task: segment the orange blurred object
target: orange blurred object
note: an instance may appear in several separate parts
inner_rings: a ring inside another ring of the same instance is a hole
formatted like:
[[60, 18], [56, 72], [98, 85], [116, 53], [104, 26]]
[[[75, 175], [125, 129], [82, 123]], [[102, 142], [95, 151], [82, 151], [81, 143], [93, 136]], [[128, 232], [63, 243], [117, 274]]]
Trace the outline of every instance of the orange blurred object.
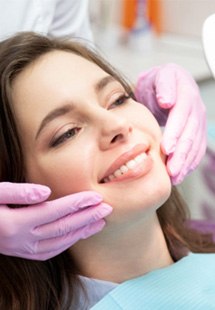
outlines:
[[161, 9], [161, 0], [148, 0], [146, 1], [147, 5], [147, 16], [150, 23], [152, 27], [152, 28], [156, 34], [160, 34], [162, 31], [162, 26]]
[[137, 0], [123, 0], [122, 3], [122, 25], [125, 29], [130, 30], [135, 26], [135, 24], [137, 13]]
[[[122, 25], [125, 29], [129, 31], [135, 28], [136, 21], [138, 13], [138, 7], [141, 1], [142, 0], [122, 0]], [[161, 9], [161, 0], [145, 0], [146, 9], [145, 14], [146, 12], [146, 17], [151, 25], [153, 30], [156, 34], [160, 34], [162, 31]]]

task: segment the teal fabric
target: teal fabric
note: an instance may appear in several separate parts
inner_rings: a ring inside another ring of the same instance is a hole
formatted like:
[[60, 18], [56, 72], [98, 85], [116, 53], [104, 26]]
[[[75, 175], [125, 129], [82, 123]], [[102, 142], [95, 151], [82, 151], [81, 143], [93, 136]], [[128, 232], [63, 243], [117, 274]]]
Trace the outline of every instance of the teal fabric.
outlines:
[[210, 124], [209, 122], [207, 128], [208, 136], [209, 138], [214, 140], [215, 142], [215, 123], [210, 122]]
[[90, 310], [158, 310], [211, 310], [215, 310], [215, 254], [191, 254], [176, 263], [168, 267], [156, 270], [138, 278], [127, 281], [123, 283], [113, 290], [94, 306]]

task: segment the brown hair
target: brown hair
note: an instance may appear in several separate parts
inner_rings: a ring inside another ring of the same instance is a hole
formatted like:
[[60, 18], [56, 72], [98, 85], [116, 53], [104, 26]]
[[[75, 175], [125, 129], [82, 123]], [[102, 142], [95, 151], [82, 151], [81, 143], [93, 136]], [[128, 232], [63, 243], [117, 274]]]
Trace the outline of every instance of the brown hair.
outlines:
[[[1, 79], [0, 90], [0, 181], [25, 182], [25, 169], [21, 145], [13, 112], [13, 107], [10, 96], [12, 84], [16, 76], [21, 72], [30, 64], [41, 56], [49, 52], [56, 50], [61, 50], [70, 52], [81, 56], [96, 64], [123, 84], [127, 92], [132, 94], [132, 90], [128, 83], [105, 61], [95, 52], [91, 48], [87, 48], [78, 42], [67, 41], [58, 39], [52, 39], [29, 32], [18, 34], [11, 38], [6, 40], [0, 44], [0, 75]], [[0, 309], [23, 310], [43, 310], [72, 309], [72, 305], [75, 298], [75, 290], [80, 284], [77, 276], [78, 270], [69, 252], [70, 251], [66, 251], [56, 257], [43, 262], [32, 261], [20, 258], [8, 257], [0, 254]], [[169, 248], [172, 255], [176, 260], [186, 254], [188, 249], [195, 252], [215, 252], [215, 247], [211, 240], [192, 230], [186, 225], [187, 215], [186, 207], [179, 197], [177, 192], [174, 188], [168, 201], [158, 210], [158, 216]]]

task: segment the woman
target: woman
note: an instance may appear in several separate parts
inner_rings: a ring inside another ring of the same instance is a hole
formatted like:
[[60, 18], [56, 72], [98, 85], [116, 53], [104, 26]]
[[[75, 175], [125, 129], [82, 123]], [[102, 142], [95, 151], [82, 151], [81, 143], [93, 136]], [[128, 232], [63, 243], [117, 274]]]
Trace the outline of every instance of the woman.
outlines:
[[[22, 184], [3, 182], [0, 185], [0, 253], [11, 256], [40, 260], [44, 260], [55, 256], [71, 246], [78, 240], [94, 234], [102, 229], [105, 224], [104, 217], [110, 212], [105, 205], [97, 203], [102, 201], [102, 197], [96, 193], [92, 192], [74, 194], [57, 200], [50, 201], [45, 207], [43, 203], [50, 196], [50, 189], [44, 186], [26, 183]], [[139, 102], [145, 102], [160, 123], [166, 125], [163, 135], [162, 146], [168, 158], [166, 165], [174, 185], [181, 183], [188, 173], [195, 169], [199, 164], [205, 152], [206, 142], [205, 108], [200, 96], [198, 88], [189, 73], [179, 66], [172, 64], [166, 64], [141, 73], [137, 82], [135, 94]], [[0, 0], [0, 18], [1, 22], [0, 35], [1, 40], [19, 31], [33, 31], [54, 36], [74, 37], [80, 37], [88, 41], [92, 41], [92, 32], [90, 28], [88, 4], [88, 0], [66, 0], [62, 1], [54, 0], [50, 1], [36, 0], [30, 2], [26, 0], [21, 0], [17, 2]], [[36, 205], [27, 209], [29, 214], [25, 215], [22, 209], [16, 210], [9, 209], [6, 205], [15, 204]], [[43, 229], [45, 224], [50, 232], [46, 237], [39, 237], [31, 233], [37, 227]], [[83, 212], [81, 219], [77, 220], [76, 212]], [[195, 139], [191, 135], [196, 132]], [[87, 208], [90, 204], [93, 208]]]
[[[47, 38], [31, 33], [18, 35], [2, 43], [0, 53], [1, 96], [0, 111], [0, 142], [1, 146], [0, 169], [1, 181], [18, 182], [32, 182], [46, 185], [52, 189], [50, 199], [55, 199], [75, 192], [92, 190], [101, 193], [105, 202], [113, 206], [113, 213], [107, 217], [107, 224], [104, 230], [95, 236], [79, 242], [69, 250], [45, 262], [32, 261], [0, 255], [0, 309], [87, 309], [101, 299], [105, 294], [102, 286], [98, 297], [93, 296], [85, 283], [93, 278], [107, 282], [111, 286], [164, 267], [168, 267], [191, 251], [198, 252], [215, 252], [215, 247], [210, 238], [204, 237], [186, 227], [186, 211], [175, 190], [171, 190], [171, 182], [165, 166], [165, 157], [160, 150], [161, 132], [158, 124], [149, 110], [135, 101], [131, 87], [110, 65], [100, 58], [97, 54], [76, 42], [70, 43]], [[48, 234], [45, 228], [42, 235]]]

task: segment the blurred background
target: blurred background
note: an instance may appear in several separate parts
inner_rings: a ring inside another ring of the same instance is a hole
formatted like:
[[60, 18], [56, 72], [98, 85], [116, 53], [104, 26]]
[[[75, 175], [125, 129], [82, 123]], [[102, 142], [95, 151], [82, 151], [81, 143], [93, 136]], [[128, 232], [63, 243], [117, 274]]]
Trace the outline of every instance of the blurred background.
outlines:
[[179, 64], [189, 71], [199, 85], [200, 91], [207, 110], [208, 128], [208, 149], [205, 157], [198, 169], [189, 176], [179, 187], [189, 206], [191, 211], [192, 217], [198, 219], [211, 219], [215, 220], [215, 164], [215, 83], [209, 70], [205, 59], [202, 44], [202, 26], [205, 19], [210, 15], [215, 12], [215, 0], [89, 0], [90, 15], [94, 38], [97, 45], [107, 59], [126, 75], [131, 81], [135, 83], [139, 74], [142, 70], [146, 70], [154, 66], [172, 62]]

